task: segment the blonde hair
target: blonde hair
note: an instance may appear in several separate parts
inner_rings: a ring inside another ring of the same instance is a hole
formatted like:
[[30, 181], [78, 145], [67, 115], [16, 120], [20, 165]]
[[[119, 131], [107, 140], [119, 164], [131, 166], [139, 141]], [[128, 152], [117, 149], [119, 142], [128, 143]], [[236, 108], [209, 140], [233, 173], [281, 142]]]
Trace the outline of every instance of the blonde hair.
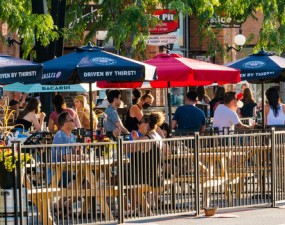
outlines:
[[87, 98], [83, 95], [78, 95], [74, 98], [80, 101], [82, 103], [83, 107], [84, 108], [88, 108], [89, 109], [87, 101]]

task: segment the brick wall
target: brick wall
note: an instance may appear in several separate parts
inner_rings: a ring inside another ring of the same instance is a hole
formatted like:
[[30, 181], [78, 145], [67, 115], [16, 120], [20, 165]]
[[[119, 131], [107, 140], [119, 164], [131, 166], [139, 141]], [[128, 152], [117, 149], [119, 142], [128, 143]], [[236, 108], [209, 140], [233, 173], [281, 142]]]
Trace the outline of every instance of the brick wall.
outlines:
[[[259, 10], [255, 15], [257, 20], [252, 18], [248, 18], [245, 23], [242, 24], [241, 28], [234, 28], [230, 29], [226, 28], [222, 29], [219, 32], [217, 29], [215, 30], [216, 36], [220, 43], [225, 46], [228, 44], [233, 45], [234, 41], [234, 37], [238, 34], [240, 29], [242, 30], [242, 34], [247, 38], [253, 34], [254, 36], [253, 40], [246, 44], [254, 45], [257, 41], [262, 24], [263, 19], [263, 15]], [[193, 15], [190, 19], [189, 37], [190, 41], [190, 51], [204, 53], [208, 51], [209, 41], [208, 37], [204, 37], [204, 38], [201, 44], [200, 39], [198, 35], [198, 22]], [[242, 54], [235, 51], [231, 51], [222, 58], [221, 58], [219, 53], [217, 51], [216, 58], [216, 64], [223, 64], [229, 61], [233, 61], [239, 58], [244, 57]]]
[[[2, 43], [2, 39], [0, 39], [0, 53], [6, 55], [17, 56], [15, 57], [19, 56], [19, 50], [20, 50], [18, 45], [16, 43], [15, 45], [10, 47], [6, 45], [4, 45], [3, 41]], [[2, 34], [6, 39], [10, 36], [14, 39], [17, 39], [15, 34], [13, 34], [9, 33], [8, 27], [6, 23], [1, 23], [0, 21], [0, 27]]]

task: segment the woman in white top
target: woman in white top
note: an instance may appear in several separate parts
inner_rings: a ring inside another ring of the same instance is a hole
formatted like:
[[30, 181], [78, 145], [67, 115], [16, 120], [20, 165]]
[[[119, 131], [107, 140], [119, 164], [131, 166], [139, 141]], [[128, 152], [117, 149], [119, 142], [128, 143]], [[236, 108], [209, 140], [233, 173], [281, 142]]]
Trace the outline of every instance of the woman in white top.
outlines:
[[265, 125], [285, 125], [285, 106], [282, 104], [281, 104], [279, 95], [278, 90], [274, 87], [270, 87], [272, 88], [267, 89], [266, 94], [267, 99], [269, 104], [265, 105], [264, 112], [265, 116], [264, 117]]

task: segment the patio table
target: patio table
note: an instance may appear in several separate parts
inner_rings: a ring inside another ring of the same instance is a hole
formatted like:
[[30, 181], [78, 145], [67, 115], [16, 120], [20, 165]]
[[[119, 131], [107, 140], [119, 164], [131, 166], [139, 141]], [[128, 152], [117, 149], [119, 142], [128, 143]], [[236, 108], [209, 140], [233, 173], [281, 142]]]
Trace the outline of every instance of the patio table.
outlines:
[[[112, 168], [118, 164], [117, 160], [109, 158], [97, 158], [94, 160], [64, 162], [31, 164], [27, 167], [33, 168], [40, 167], [40, 166], [49, 168], [53, 171], [52, 180], [49, 187], [43, 188], [42, 187], [36, 188], [33, 187], [30, 182], [26, 182], [30, 199], [34, 204], [38, 204], [38, 209], [42, 217], [43, 222], [49, 225], [53, 225], [54, 224], [52, 215], [50, 214], [51, 210], [51, 204], [54, 197], [60, 198], [61, 197], [77, 198], [82, 197], [87, 199], [86, 208], [86, 213], [90, 208], [92, 197], [96, 197], [96, 201], [101, 207], [101, 213], [104, 213], [106, 220], [113, 220], [114, 217], [110, 208], [110, 203], [106, 199], [107, 195], [109, 197], [119, 196], [118, 186], [111, 186], [110, 178], [112, 175]], [[62, 178], [62, 172], [64, 171], [76, 174], [76, 183], [71, 184], [70, 188], [64, 188], [58, 183]], [[102, 171], [106, 176], [103, 182], [101, 176]], [[123, 159], [123, 163], [127, 163], [129, 159]], [[96, 210], [96, 206], [94, 206], [92, 210]], [[83, 185], [83, 181], [85, 181], [85, 185]], [[29, 181], [28, 177], [26, 180]]]

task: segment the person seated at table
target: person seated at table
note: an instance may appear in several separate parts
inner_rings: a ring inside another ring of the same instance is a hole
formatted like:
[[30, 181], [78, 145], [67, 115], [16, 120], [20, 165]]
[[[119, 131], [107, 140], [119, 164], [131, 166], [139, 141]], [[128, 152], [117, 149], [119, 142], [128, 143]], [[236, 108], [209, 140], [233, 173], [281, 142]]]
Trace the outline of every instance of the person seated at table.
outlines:
[[[89, 130], [90, 128], [90, 110], [87, 101], [86, 97], [83, 95], [77, 95], [74, 100], [74, 104], [76, 112], [78, 116], [82, 127]], [[97, 130], [98, 119], [93, 111], [92, 110], [93, 120], [93, 130]]]
[[141, 119], [143, 116], [143, 109], [147, 109], [148, 108], [152, 105], [154, 98], [151, 94], [145, 94], [141, 96], [141, 97], [138, 101], [138, 103], [131, 106], [129, 108], [127, 112], [126, 119], [124, 124], [125, 126], [128, 130], [130, 132], [133, 130], [137, 130], [138, 128], [138, 123]]
[[[147, 184], [153, 187], [160, 186], [162, 181], [164, 178], [161, 167], [160, 163], [161, 159], [161, 155], [163, 151], [162, 137], [156, 132], [157, 126], [159, 126], [163, 123], [164, 119], [163, 113], [155, 112], [150, 113], [143, 116], [139, 122], [139, 127], [138, 131], [134, 130], [131, 133], [131, 140], [146, 140], [153, 139], [158, 141], [147, 143], [135, 143], [129, 146], [127, 153], [130, 159], [130, 163], [127, 164], [125, 169], [129, 175], [126, 178], [125, 185], [143, 184]], [[134, 200], [132, 202], [135, 208], [137, 203], [139, 206], [142, 205], [142, 201], [150, 202], [147, 200], [143, 200], [140, 198], [136, 198], [137, 194], [133, 191], [128, 196], [133, 196]]]
[[199, 86], [196, 88], [196, 92], [197, 94], [198, 100], [200, 103], [201, 104], [209, 104], [209, 103], [211, 100], [209, 96], [207, 94], [204, 86]]
[[[52, 144], [72, 144], [76, 143], [76, 139], [74, 134], [72, 134], [72, 130], [74, 129], [75, 125], [74, 120], [71, 115], [67, 112], [63, 112], [58, 115], [58, 119], [59, 129], [54, 136]], [[68, 162], [77, 160], [79, 161], [88, 159], [88, 155], [82, 154], [80, 147], [74, 147], [65, 146], [61, 147], [53, 147], [51, 151], [52, 159], [52, 163], [59, 162]], [[58, 185], [62, 185], [64, 187], [75, 187], [75, 185], [71, 185], [72, 181], [76, 179], [75, 174], [70, 174], [72, 172], [62, 171], [62, 176], [60, 181], [58, 181]], [[70, 198], [69, 199], [65, 198], [59, 199], [59, 203], [57, 204], [60, 208], [56, 209], [57, 215], [61, 211], [60, 207], [63, 205], [66, 207], [70, 207], [72, 202], [79, 200], [77, 195], [74, 199]], [[52, 183], [51, 182], [51, 176], [54, 172], [48, 169], [48, 184]], [[83, 183], [83, 180], [80, 182]]]
[[24, 107], [25, 106], [25, 102], [27, 95], [28, 94], [23, 94], [20, 92], [14, 92], [12, 93], [13, 97], [9, 102], [9, 106], [11, 110], [15, 110], [15, 118], [18, 118], [19, 114], [19, 109]]
[[245, 118], [246, 117], [256, 117], [256, 108], [257, 104], [253, 98], [253, 96], [251, 90], [249, 88], [245, 88], [243, 92], [243, 98], [241, 100], [243, 103], [243, 107], [240, 108], [240, 111], [241, 117]]
[[195, 91], [189, 91], [186, 96], [185, 105], [183, 106], [178, 107], [173, 117], [172, 122], [172, 129], [175, 129], [178, 134], [183, 135], [188, 135], [190, 131], [191, 132], [194, 132], [199, 131], [204, 132], [205, 130], [205, 115], [203, 111], [197, 107], [195, 106], [197, 97], [197, 95]]
[[236, 127], [240, 129], [244, 128], [244, 129], [248, 128], [252, 128], [256, 125], [249, 126], [242, 123], [237, 113], [238, 105], [238, 100], [235, 92], [226, 92], [224, 96], [224, 101], [223, 99], [224, 104], [221, 104], [216, 108], [213, 119], [213, 127], [218, 129], [220, 135], [221, 134], [228, 134], [230, 130], [231, 131], [234, 131]]
[[114, 133], [115, 131], [119, 131], [125, 134], [129, 134], [129, 131], [124, 127], [117, 111], [117, 108], [120, 106], [121, 102], [121, 92], [118, 90], [112, 90], [108, 92], [108, 94], [107, 98], [110, 104], [109, 105], [105, 111], [103, 124], [106, 134], [106, 136], [110, 138], [115, 139]]
[[244, 91], [246, 88], [250, 88], [249, 87], [247, 83], [243, 83], [241, 86], [241, 92], [237, 94], [237, 96], [238, 100], [242, 100], [243, 99]]
[[168, 132], [170, 132], [169, 128], [170, 128], [168, 123], [166, 122], [162, 122], [164, 123], [160, 126], [160, 130], [161, 129], [163, 133], [165, 138], [170, 138], [170, 133]]
[[275, 87], [272, 87], [266, 90], [266, 96], [268, 103], [269, 104], [265, 105], [264, 112], [265, 116], [264, 117], [265, 125], [270, 125], [268, 126], [277, 125], [285, 125], [285, 105], [282, 104], [280, 100], [279, 92], [278, 91]]
[[225, 88], [222, 86], [218, 86], [215, 92], [214, 97], [209, 103], [210, 107], [210, 117], [213, 117], [214, 116], [214, 112], [217, 107], [219, 104], [223, 104], [223, 101], [225, 92]]
[[[15, 128], [21, 128], [25, 130], [29, 130], [33, 125], [36, 131], [41, 131], [43, 128], [43, 124], [45, 116], [45, 112], [41, 112], [41, 104], [39, 100], [35, 98], [30, 98], [29, 102], [28, 103], [24, 109], [19, 115], [16, 121], [15, 122]], [[37, 116], [37, 115], [39, 115], [39, 121]]]
[[133, 105], [137, 104], [142, 95], [142, 94], [141, 90], [137, 89], [133, 89], [132, 94], [132, 103]]
[[[109, 105], [110, 104], [107, 97], [110, 90], [111, 89], [106, 89], [105, 91], [106, 95], [106, 99], [105, 97], [101, 103], [97, 105], [97, 108], [107, 108]], [[124, 103], [121, 99], [121, 102], [119, 106], [117, 107], [120, 108], [124, 108]]]
[[66, 103], [64, 98], [63, 96], [58, 94], [53, 98], [53, 102], [54, 110], [50, 115], [48, 123], [48, 127], [51, 132], [59, 130], [58, 115], [62, 112], [68, 112], [74, 121], [75, 125], [74, 128], [81, 128], [81, 124], [79, 120], [78, 116], [74, 110], [66, 107]]
[[[130, 173], [135, 176], [131, 182], [140, 183], [145, 181], [149, 184], [156, 186], [160, 185], [160, 177], [158, 178], [160, 170], [161, 169], [159, 164], [161, 155], [164, 150], [163, 147], [162, 138], [156, 131], [157, 127], [161, 125], [164, 120], [164, 116], [159, 112], [153, 112], [150, 114], [144, 115], [139, 122], [139, 130], [142, 134], [141, 136], [137, 131], [133, 130], [131, 134], [133, 140], [146, 140], [153, 139], [159, 141], [150, 145], [146, 144], [147, 145], [138, 145], [140, 146], [133, 145], [131, 149], [130, 148], [132, 164], [130, 165], [136, 165], [135, 168], [132, 168], [133, 173]], [[138, 168], [146, 168], [141, 170], [142, 174], [133, 174], [139, 172]], [[149, 179], [153, 174], [155, 178], [154, 181]], [[148, 171], [145, 173], [142, 171]], [[142, 165], [139, 164], [142, 163]]]
[[[58, 119], [59, 129], [54, 136], [52, 144], [71, 144], [76, 143], [76, 139], [74, 134], [72, 134], [72, 130], [74, 129], [75, 125], [74, 119], [72, 117], [69, 113], [70, 112], [63, 112], [58, 115]], [[63, 146], [65, 147], [60, 147], [52, 148], [52, 162], [60, 162], [64, 161], [81, 160], [87, 158], [85, 155], [81, 154], [80, 149], [81, 148], [74, 148]], [[62, 179], [65, 186], [68, 184], [64, 183], [66, 179]]]

